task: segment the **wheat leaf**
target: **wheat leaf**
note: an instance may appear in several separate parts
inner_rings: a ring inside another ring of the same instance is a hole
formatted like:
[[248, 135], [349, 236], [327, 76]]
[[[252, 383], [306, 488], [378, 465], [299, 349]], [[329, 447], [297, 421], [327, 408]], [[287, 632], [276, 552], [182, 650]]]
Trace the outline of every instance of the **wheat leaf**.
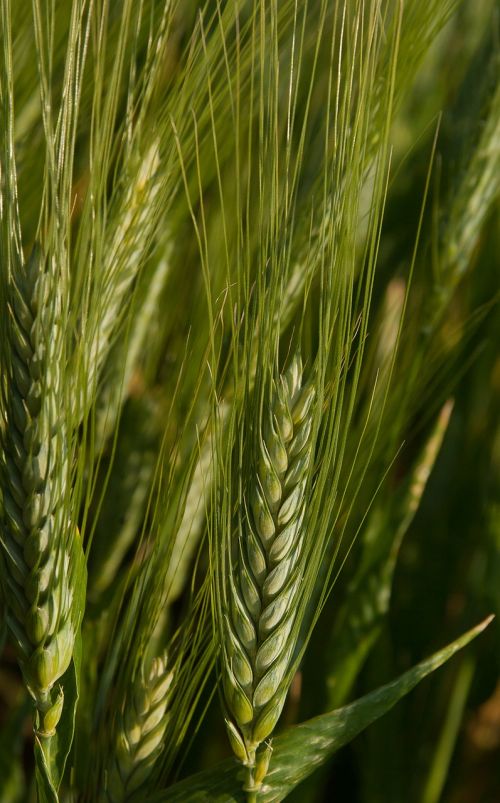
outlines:
[[[271, 768], [259, 796], [259, 803], [277, 803], [282, 800], [303, 780], [328, 759], [331, 755], [353, 739], [368, 726], [386, 713], [424, 678], [442, 665], [483, 631], [493, 618], [489, 617], [456, 640], [417, 665], [393, 681], [362, 697], [353, 703], [337, 710], [314, 718], [292, 728], [273, 740], [273, 756]], [[213, 803], [227, 803], [245, 801], [244, 793], [239, 791], [241, 785], [240, 770], [234, 761], [226, 760], [213, 770], [200, 773], [149, 799], [148, 803], [174, 803], [188, 800], [192, 803], [201, 803], [205, 801]]]

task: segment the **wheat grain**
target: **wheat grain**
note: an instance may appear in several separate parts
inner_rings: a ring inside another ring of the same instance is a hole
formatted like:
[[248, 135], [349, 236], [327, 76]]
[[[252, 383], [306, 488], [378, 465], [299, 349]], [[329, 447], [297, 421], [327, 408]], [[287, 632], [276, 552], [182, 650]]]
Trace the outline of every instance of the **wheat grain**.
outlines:
[[6, 288], [7, 341], [4, 345], [3, 362], [6, 374], [2, 402], [4, 425], [1, 435], [3, 504], [1, 525], [2, 581], [6, 606], [6, 620], [15, 642], [26, 683], [38, 710], [37, 730], [46, 737], [53, 733], [62, 709], [63, 693], [61, 688], [51, 690], [70, 664], [81, 611], [74, 604], [76, 578], [82, 570], [83, 553], [78, 533], [68, 513], [68, 486], [70, 471], [66, 425], [61, 406], [64, 361], [61, 282], [54, 281], [39, 247], [35, 247], [29, 260], [9, 277]]
[[229, 737], [235, 754], [249, 769], [246, 788], [250, 797], [256, 793], [266, 772], [270, 750], [257, 750], [272, 732], [281, 712], [287, 692], [286, 676], [290, 666], [295, 641], [293, 636], [302, 571], [303, 526], [305, 511], [305, 492], [312, 454], [312, 420], [311, 409], [315, 395], [312, 386], [302, 387], [302, 364], [297, 355], [288, 369], [273, 386], [268, 416], [260, 434], [255, 465], [251, 498], [245, 502], [246, 510], [238, 532], [236, 549], [237, 557], [230, 570], [229, 609], [224, 615], [223, 684], [228, 716], [226, 720]]
[[161, 751], [169, 716], [167, 709], [169, 704], [173, 675], [173, 671], [168, 670], [168, 658], [166, 652], [163, 656], [154, 658], [148, 672], [143, 671], [139, 674], [131, 694], [126, 698], [124, 707], [118, 719], [116, 743], [116, 747], [111, 766], [107, 773], [105, 800], [116, 803], [128, 800], [139, 788], [143, 788]]

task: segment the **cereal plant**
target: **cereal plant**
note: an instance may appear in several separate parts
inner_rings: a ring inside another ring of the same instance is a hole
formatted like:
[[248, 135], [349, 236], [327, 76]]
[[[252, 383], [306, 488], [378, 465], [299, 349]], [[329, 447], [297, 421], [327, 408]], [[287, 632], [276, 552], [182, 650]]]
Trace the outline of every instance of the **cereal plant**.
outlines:
[[101, 803], [192, 801], [310, 801], [468, 803], [498, 800], [500, 646], [493, 616], [499, 609], [499, 379], [500, 11], [495, 0], [140, 0], [0, 0], [0, 802]]

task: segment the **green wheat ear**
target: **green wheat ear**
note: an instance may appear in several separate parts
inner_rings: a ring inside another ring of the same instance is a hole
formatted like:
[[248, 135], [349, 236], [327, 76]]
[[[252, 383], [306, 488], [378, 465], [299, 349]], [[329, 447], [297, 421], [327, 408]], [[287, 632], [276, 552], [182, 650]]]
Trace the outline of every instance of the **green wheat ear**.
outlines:
[[226, 721], [228, 733], [235, 755], [249, 770], [246, 789], [250, 799], [256, 794], [266, 773], [270, 756], [269, 745], [263, 750], [258, 748], [272, 733], [282, 710], [288, 689], [287, 678], [295, 645], [295, 628], [299, 589], [303, 574], [302, 554], [306, 500], [305, 492], [312, 455], [312, 407], [315, 396], [313, 386], [302, 386], [302, 366], [300, 357], [296, 356], [287, 371], [273, 384], [264, 425], [259, 435], [250, 496], [245, 502], [246, 507], [236, 538], [237, 559], [229, 569], [229, 609], [223, 620], [224, 637], [222, 651], [223, 686], [227, 715]]
[[107, 773], [106, 792], [102, 799], [111, 803], [122, 803], [126, 801], [143, 787], [151, 773], [163, 747], [163, 740], [169, 719], [168, 707], [170, 702], [173, 671], [168, 669], [168, 658], [166, 654], [154, 658], [148, 671], [139, 674], [131, 694], [126, 698], [124, 706], [118, 718], [116, 737], [116, 749]]
[[5, 377], [2, 393], [3, 425], [1, 433], [1, 477], [3, 493], [3, 507], [1, 513], [1, 576], [6, 609], [6, 621], [15, 643], [26, 684], [38, 709], [37, 728], [40, 735], [49, 736], [54, 733], [63, 705], [63, 689], [53, 687], [69, 666], [82, 612], [75, 603], [77, 577], [81, 576], [84, 557], [78, 532], [68, 512], [68, 487], [70, 472], [67, 430], [63, 403], [64, 329], [62, 319], [61, 282], [50, 273], [40, 247], [35, 246], [29, 260], [8, 278], [6, 289], [6, 324], [8, 357], [3, 360]]

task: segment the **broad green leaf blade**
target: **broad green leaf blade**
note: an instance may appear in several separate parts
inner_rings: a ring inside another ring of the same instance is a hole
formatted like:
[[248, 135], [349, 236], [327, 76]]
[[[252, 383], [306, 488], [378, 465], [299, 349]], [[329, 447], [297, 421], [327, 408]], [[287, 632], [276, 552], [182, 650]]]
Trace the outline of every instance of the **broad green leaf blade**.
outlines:
[[[295, 787], [333, 754], [389, 710], [424, 678], [442, 665], [484, 630], [493, 617], [488, 618], [447, 646], [396, 679], [349, 705], [327, 714], [319, 716], [290, 729], [273, 741], [273, 753], [270, 770], [259, 798], [260, 803], [277, 803], [285, 798]], [[213, 770], [202, 772], [177, 784], [165, 791], [148, 799], [148, 803], [183, 803], [188, 800], [192, 803], [220, 803], [245, 802], [245, 797], [242, 791], [241, 768], [232, 760], [226, 760]]]

